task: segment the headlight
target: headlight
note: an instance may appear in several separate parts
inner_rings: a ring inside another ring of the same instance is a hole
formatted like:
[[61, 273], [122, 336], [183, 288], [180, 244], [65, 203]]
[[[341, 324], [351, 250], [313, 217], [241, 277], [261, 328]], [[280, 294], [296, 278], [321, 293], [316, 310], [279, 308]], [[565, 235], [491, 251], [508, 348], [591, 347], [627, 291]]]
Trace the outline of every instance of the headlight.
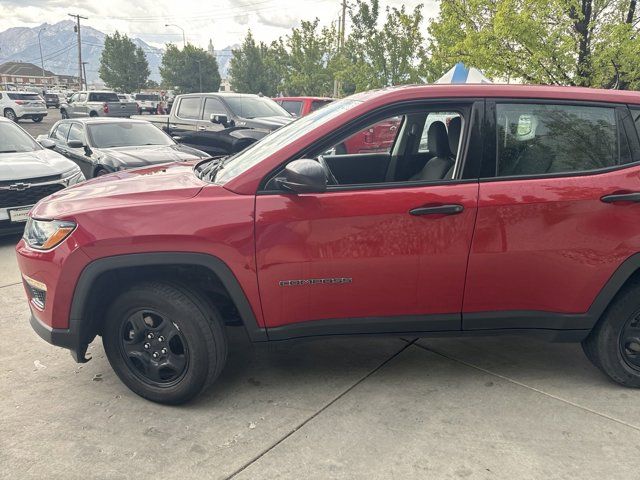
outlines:
[[84, 181], [85, 181], [84, 175], [80, 169], [77, 169], [70, 172], [63, 177], [63, 181], [67, 187]]
[[57, 246], [72, 233], [76, 226], [75, 222], [52, 220], [37, 220], [29, 217], [26, 225], [23, 237], [27, 244], [32, 248], [40, 250], [48, 250]]

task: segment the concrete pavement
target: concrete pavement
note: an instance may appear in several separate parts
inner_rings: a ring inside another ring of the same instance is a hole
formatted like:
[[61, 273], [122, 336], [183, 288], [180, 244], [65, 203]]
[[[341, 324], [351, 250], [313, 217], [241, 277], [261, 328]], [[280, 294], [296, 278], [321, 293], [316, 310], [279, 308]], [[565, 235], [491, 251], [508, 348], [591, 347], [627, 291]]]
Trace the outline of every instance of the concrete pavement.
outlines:
[[91, 361], [83, 365], [74, 364], [69, 354], [40, 340], [27, 323], [28, 310], [13, 253], [14, 239], [0, 239], [0, 472], [0, 478], [40, 479], [213, 478], [297, 478], [570, 479], [605, 479], [638, 478], [640, 462], [640, 391], [625, 389], [610, 382], [587, 362], [578, 345], [552, 344], [529, 338], [422, 339], [412, 342], [399, 339], [337, 339], [269, 346], [252, 346], [238, 329], [230, 331], [231, 354], [220, 381], [200, 399], [183, 407], [166, 407], [147, 402], [129, 392], [111, 371], [99, 341], [90, 346]]

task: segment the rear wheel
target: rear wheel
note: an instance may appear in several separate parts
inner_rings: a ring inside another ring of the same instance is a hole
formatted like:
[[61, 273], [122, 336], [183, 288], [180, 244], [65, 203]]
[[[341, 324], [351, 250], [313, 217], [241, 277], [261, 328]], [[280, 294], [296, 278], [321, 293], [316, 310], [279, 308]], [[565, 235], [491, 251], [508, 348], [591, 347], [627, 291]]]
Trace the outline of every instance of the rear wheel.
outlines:
[[120, 379], [133, 391], [140, 396], [159, 403], [180, 404], [190, 400], [213, 383], [220, 373], [226, 360], [227, 342], [221, 319], [216, 311], [201, 297], [184, 286], [162, 282], [146, 282], [137, 284], [123, 292], [112, 304], [107, 313], [104, 329], [103, 342], [109, 362]]
[[43, 116], [35, 116], [31, 118], [34, 123], [38, 123], [42, 121], [43, 120]]
[[93, 111], [91, 112], [90, 112], [89, 116], [92, 118], [98, 117], [98, 113], [94, 111]]
[[593, 364], [599, 368], [612, 379], [618, 383], [628, 387], [640, 387], [640, 284], [636, 283], [624, 288], [618, 295], [607, 309], [594, 329], [583, 342], [583, 349]]
[[68, 119], [69, 117], [67, 111], [65, 109], [61, 109], [61, 118], [64, 119]]
[[19, 120], [18, 119], [13, 109], [8, 108], [4, 110], [4, 117], [12, 121], [16, 122]]

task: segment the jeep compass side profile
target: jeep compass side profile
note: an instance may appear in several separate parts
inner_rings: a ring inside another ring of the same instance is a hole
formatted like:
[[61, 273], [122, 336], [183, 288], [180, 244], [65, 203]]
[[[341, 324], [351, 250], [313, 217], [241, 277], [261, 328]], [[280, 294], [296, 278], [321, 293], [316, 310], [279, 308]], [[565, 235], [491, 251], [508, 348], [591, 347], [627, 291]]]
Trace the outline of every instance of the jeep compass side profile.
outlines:
[[[118, 377], [137, 394], [154, 401], [174, 404], [188, 401], [216, 380], [224, 365], [227, 353], [226, 325], [241, 325], [254, 343], [316, 336], [381, 334], [421, 336], [520, 333], [542, 334], [555, 341], [580, 341], [590, 361], [616, 382], [629, 387], [640, 387], [640, 97], [639, 93], [556, 87], [480, 85], [435, 85], [399, 87], [363, 93], [332, 103], [276, 131], [236, 155], [192, 163], [182, 162], [117, 172], [53, 194], [33, 207], [17, 254], [36, 332], [48, 342], [70, 349], [76, 360], [83, 363], [89, 342], [101, 335], [107, 356]], [[366, 153], [338, 153], [337, 144], [384, 121], [395, 122], [394, 137], [385, 150]]]

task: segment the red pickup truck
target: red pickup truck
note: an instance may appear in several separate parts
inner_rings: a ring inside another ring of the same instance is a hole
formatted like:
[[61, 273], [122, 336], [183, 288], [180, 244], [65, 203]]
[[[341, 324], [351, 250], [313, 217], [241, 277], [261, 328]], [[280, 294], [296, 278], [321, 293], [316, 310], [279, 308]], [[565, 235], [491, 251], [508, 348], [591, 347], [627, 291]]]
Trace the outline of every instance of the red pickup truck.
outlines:
[[[400, 87], [358, 94], [332, 103], [273, 132], [239, 154], [192, 163], [174, 163], [118, 172], [65, 189], [44, 199], [32, 209], [17, 255], [35, 331], [48, 342], [70, 349], [77, 362], [86, 361], [87, 345], [100, 335], [108, 358], [119, 378], [136, 393], [153, 401], [176, 404], [189, 400], [215, 381], [227, 360], [227, 328], [243, 328], [254, 343], [331, 335], [400, 335], [406, 337], [450, 335], [537, 334], [558, 341], [579, 341], [593, 364], [622, 386], [640, 387], [640, 93], [575, 88], [490, 85], [441, 85]], [[391, 120], [396, 127], [390, 151], [338, 155], [329, 153], [351, 136]]]
[[334, 99], [327, 97], [298, 96], [300, 97], [275, 97], [273, 100], [280, 105], [292, 115], [298, 117], [302, 117], [332, 102]]

